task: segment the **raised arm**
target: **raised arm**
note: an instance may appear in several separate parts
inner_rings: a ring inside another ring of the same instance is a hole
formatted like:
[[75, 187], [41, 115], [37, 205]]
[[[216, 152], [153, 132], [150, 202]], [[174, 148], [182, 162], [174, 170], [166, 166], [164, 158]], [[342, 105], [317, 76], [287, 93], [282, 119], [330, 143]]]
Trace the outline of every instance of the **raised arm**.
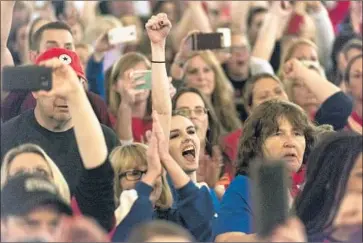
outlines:
[[169, 145], [167, 142], [166, 136], [162, 128], [160, 120], [159, 115], [155, 110], [153, 113], [153, 132], [157, 139], [158, 148], [160, 159], [163, 165], [171, 179], [174, 185], [175, 189], [179, 189], [184, 187], [191, 181], [190, 177], [186, 174], [178, 164], [171, 156], [169, 153]]
[[275, 44], [278, 39], [282, 29], [285, 29], [286, 23], [287, 25], [287, 20], [291, 13], [292, 9], [287, 2], [288, 1], [283, 1], [285, 5], [283, 8], [281, 1], [273, 1], [271, 8], [266, 17], [261, 28], [260, 28], [257, 39], [252, 52], [252, 56], [260, 58], [269, 61], [271, 57], [274, 50]]
[[252, 2], [253, 1], [231, 1], [231, 7], [232, 25], [232, 29], [236, 29], [241, 31], [242, 32], [246, 32], [247, 30], [247, 16], [251, 6]]
[[319, 124], [328, 124], [333, 126], [335, 130], [341, 130], [346, 126], [348, 118], [351, 114], [353, 107], [352, 102], [349, 97], [344, 94], [339, 87], [336, 86], [313, 70], [309, 69], [303, 65], [300, 61], [294, 59], [289, 61], [284, 65], [283, 69], [285, 78], [292, 80], [298, 79], [302, 81], [315, 96], [321, 104], [321, 105], [315, 116], [315, 122]]
[[177, 50], [179, 49], [179, 46], [182, 40], [191, 30], [195, 29], [204, 32], [208, 33], [213, 31], [208, 17], [203, 9], [200, 1], [189, 1], [188, 6], [184, 13], [173, 34], [174, 49]]
[[82, 12], [81, 17], [84, 23], [93, 23], [96, 18], [96, 8], [98, 3], [99, 5], [99, 1], [84, 1], [84, 6]]
[[330, 19], [329, 14], [327, 10], [321, 1], [308, 1], [305, 3], [309, 14], [312, 18], [315, 24], [316, 28], [316, 40], [319, 52], [320, 62], [326, 68], [324, 69], [329, 69], [331, 64], [330, 62], [332, 49], [335, 37], [334, 28]]
[[10, 52], [7, 47], [8, 38], [10, 33], [12, 23], [14, 4], [15, 6], [15, 1], [1, 1], [1, 67], [10, 65], [14, 65], [13, 59]]
[[321, 104], [330, 97], [336, 93], [340, 92], [342, 90], [331, 82], [327, 80], [315, 71], [307, 68], [297, 59], [294, 59], [289, 61], [285, 64], [283, 68], [284, 72], [284, 78], [294, 80], [298, 79], [303, 81], [303, 82], [308, 88], [316, 97]]
[[107, 160], [108, 151], [101, 126], [95, 114], [84, 90], [82, 85], [73, 69], [68, 65], [63, 63], [58, 59], [54, 58], [43, 63], [42, 65], [53, 68], [53, 89], [49, 92], [42, 91], [38, 92], [38, 95], [52, 96], [59, 97], [66, 99], [72, 119], [76, 139], [79, 151], [83, 162], [86, 169], [93, 169], [102, 165]]
[[[166, 15], [162, 13], [156, 16], [152, 16], [146, 24], [145, 26], [151, 43], [152, 57], [152, 105], [153, 109], [160, 115], [160, 121], [162, 129], [165, 134], [169, 134], [170, 130], [171, 114], [172, 110], [170, 94], [169, 89], [169, 79], [167, 75], [165, 59], [165, 46], [166, 38], [168, 35], [172, 26]], [[168, 145], [168, 138], [167, 143]]]
[[115, 212], [117, 220], [117, 226], [113, 238], [113, 242], [124, 242], [133, 227], [138, 224], [152, 219], [152, 215], [154, 211], [154, 206], [150, 200], [150, 195], [158, 178], [162, 176], [163, 170], [160, 160], [157, 141], [154, 131], [153, 130], [150, 140], [150, 144], [147, 151], [147, 172], [137, 184], [134, 190], [126, 190], [122, 192], [120, 199], [120, 206]]
[[[14, 4], [15, 6], [15, 1], [1, 1], [1, 50], [0, 48], [1, 56], [1, 69], [5, 66], [13, 66], [14, 64], [13, 58], [8, 48], [7, 47], [8, 38], [10, 33], [12, 23]], [[5, 99], [8, 93], [3, 91], [2, 90], [2, 80], [0, 84], [1, 92], [1, 100]]]

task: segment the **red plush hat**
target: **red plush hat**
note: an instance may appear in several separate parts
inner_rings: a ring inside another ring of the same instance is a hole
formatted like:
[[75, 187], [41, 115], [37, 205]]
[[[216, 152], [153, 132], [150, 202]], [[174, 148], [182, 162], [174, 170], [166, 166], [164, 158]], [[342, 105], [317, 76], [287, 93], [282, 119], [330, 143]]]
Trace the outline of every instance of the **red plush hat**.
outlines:
[[81, 62], [78, 56], [75, 52], [66, 49], [60, 48], [53, 48], [44, 52], [38, 56], [36, 60], [36, 64], [38, 64], [41, 62], [54, 58], [58, 58], [63, 62], [70, 65], [74, 70], [79, 77], [84, 79], [85, 81], [86, 79], [85, 74], [81, 64]]

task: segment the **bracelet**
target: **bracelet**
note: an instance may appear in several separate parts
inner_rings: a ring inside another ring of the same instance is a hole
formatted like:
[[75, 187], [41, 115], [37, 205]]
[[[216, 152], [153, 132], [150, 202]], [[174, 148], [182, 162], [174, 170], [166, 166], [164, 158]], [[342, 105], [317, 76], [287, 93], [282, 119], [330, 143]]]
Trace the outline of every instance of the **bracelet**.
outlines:
[[167, 63], [164, 61], [151, 61], [151, 63]]

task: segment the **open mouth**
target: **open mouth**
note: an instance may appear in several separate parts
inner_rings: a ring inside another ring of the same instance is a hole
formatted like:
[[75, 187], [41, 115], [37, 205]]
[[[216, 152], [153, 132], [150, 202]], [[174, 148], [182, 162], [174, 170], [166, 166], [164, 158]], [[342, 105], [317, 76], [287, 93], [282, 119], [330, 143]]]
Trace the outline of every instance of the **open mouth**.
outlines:
[[241, 66], [245, 65], [246, 62], [244, 61], [237, 61], [237, 65]]
[[286, 153], [283, 157], [283, 159], [289, 162], [290, 161], [295, 161], [297, 158], [297, 154], [294, 152], [290, 152]]
[[191, 145], [186, 146], [183, 150], [182, 155], [186, 160], [190, 161], [194, 161], [195, 159], [196, 149], [195, 151], [195, 146]]

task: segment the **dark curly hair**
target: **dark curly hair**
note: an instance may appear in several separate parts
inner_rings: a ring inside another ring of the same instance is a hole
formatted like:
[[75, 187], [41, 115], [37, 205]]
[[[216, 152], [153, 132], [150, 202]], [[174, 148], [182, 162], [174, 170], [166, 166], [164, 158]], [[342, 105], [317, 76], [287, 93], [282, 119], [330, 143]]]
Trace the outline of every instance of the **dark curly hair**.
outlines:
[[268, 137], [279, 129], [279, 119], [285, 118], [297, 129], [302, 131], [305, 137], [306, 142], [306, 146], [304, 154], [304, 160], [305, 162], [316, 140], [317, 128], [310, 120], [304, 111], [298, 106], [288, 101], [274, 100], [270, 100], [263, 103], [257, 107], [248, 118], [245, 123], [243, 129], [243, 135], [240, 140], [239, 155], [237, 166], [237, 175], [248, 175], [249, 173], [250, 161], [257, 157], [263, 157], [262, 150], [262, 145]]

